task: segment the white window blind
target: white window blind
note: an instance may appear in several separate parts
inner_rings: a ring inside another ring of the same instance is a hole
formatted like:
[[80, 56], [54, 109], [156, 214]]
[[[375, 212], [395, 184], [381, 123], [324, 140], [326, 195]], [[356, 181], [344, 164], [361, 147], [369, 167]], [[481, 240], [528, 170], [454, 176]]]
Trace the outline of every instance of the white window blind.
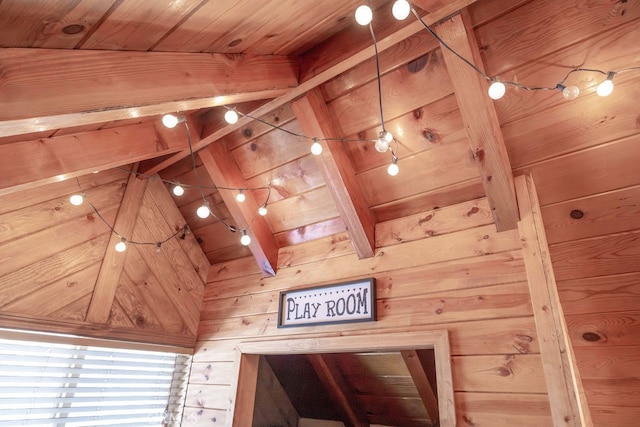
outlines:
[[191, 356], [172, 353], [110, 348], [99, 346], [75, 345], [5, 339], [0, 338], [0, 426], [109, 426], [180, 425]]

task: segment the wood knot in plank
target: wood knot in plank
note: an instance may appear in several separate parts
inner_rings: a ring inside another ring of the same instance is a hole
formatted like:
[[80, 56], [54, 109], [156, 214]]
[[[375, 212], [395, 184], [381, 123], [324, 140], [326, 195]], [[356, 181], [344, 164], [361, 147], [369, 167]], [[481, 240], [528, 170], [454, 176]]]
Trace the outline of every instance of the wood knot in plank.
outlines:
[[247, 127], [242, 130], [242, 133], [245, 138], [251, 138], [253, 135], [253, 131], [251, 127]]
[[601, 340], [602, 338], [603, 337], [599, 334], [594, 332], [584, 332], [582, 336], [584, 340], [588, 341], [589, 342], [597, 342]]
[[474, 159], [480, 162], [483, 162], [485, 157], [485, 152], [483, 148], [479, 148], [474, 151], [473, 156]]
[[423, 131], [423, 135], [427, 141], [433, 144], [435, 144], [439, 142], [439, 139], [437, 134], [432, 131], [428, 129]]
[[471, 208], [466, 214], [467, 217], [470, 217], [475, 214], [479, 212], [479, 208], [475, 206]]
[[424, 223], [429, 221], [433, 218], [433, 214], [430, 214], [420, 219], [419, 218], [418, 225], [420, 225], [424, 224]]
[[421, 120], [421, 119], [423, 116], [423, 110], [421, 108], [413, 110], [413, 117], [417, 120]]

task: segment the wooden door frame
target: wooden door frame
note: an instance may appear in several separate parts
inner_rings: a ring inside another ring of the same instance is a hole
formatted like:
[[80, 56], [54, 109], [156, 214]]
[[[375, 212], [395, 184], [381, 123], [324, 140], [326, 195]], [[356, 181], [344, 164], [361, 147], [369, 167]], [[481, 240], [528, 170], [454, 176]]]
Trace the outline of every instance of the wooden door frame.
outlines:
[[451, 359], [448, 332], [445, 330], [435, 331], [410, 332], [360, 335], [353, 335], [334, 337], [281, 339], [283, 340], [243, 342], [238, 344], [236, 350], [236, 364], [237, 380], [234, 386], [227, 422], [228, 426], [244, 427], [252, 425], [259, 359], [260, 355], [280, 355], [385, 351], [433, 349], [436, 363], [436, 376], [440, 423], [440, 427], [454, 427], [456, 423], [454, 397], [451, 368]]

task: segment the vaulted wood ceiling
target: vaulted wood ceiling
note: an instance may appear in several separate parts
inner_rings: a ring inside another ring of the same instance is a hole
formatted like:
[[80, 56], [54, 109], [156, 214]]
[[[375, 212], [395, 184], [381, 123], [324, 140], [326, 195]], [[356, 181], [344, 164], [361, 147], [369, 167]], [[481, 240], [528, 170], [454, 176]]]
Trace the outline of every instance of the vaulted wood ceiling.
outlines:
[[[413, 17], [399, 23], [391, 17], [389, 1], [373, 1], [375, 31], [378, 42], [385, 127], [397, 136], [400, 173], [394, 178], [386, 174], [392, 156], [376, 152], [371, 141], [381, 132], [374, 51], [369, 30], [353, 22], [353, 12], [360, 1], [303, 2], [289, 1], [272, 2], [191, 0], [98, 1], [2, 0], [0, 4], [0, 188], [3, 222], [24, 205], [20, 195], [48, 184], [83, 176], [89, 199], [101, 197], [91, 193], [91, 181], [118, 182], [124, 179], [115, 168], [136, 164], [140, 173], [190, 185], [201, 185], [216, 217], [240, 229], [248, 228], [253, 243], [247, 248], [239, 244], [239, 236], [213, 217], [202, 220], [194, 214], [203, 197], [195, 187], [174, 200], [211, 264], [252, 255], [265, 275], [273, 274], [295, 254], [295, 244], [326, 238], [354, 246], [360, 257], [372, 257], [381, 238], [373, 233], [375, 223], [487, 196], [498, 230], [513, 228], [518, 218], [512, 176], [531, 172], [536, 180], [555, 269], [578, 358], [595, 344], [582, 336], [595, 330], [593, 318], [628, 316], [638, 319], [637, 306], [623, 305], [636, 299], [585, 308], [580, 296], [584, 285], [611, 287], [616, 275], [637, 273], [631, 247], [637, 249], [639, 132], [637, 103], [640, 71], [616, 74], [614, 95], [602, 99], [593, 92], [603, 77], [600, 73], [574, 73], [566, 82], [580, 87], [580, 97], [568, 102], [556, 91], [535, 92], [509, 87], [505, 98], [494, 102], [485, 96], [488, 83], [436, 42]], [[494, 76], [531, 85], [555, 86], [573, 67], [619, 70], [640, 65], [640, 1], [589, 0], [569, 3], [549, 0], [452, 0], [421, 0], [413, 2], [421, 16], [457, 51]], [[311, 142], [245, 117], [232, 126], [222, 120], [226, 105], [294, 132], [321, 138], [346, 138], [354, 142], [325, 141], [321, 157], [309, 154]], [[162, 113], [184, 113], [196, 153], [194, 173], [185, 124], [168, 130], [159, 123]], [[602, 378], [586, 376], [585, 386], [595, 402], [608, 402], [598, 390], [608, 389]], [[640, 342], [622, 340], [609, 352], [625, 354]], [[236, 203], [234, 188], [272, 187], [248, 191], [246, 203]], [[20, 237], [9, 224], [0, 243]], [[268, 215], [263, 218], [254, 214], [268, 197]], [[116, 205], [102, 208], [114, 222]], [[424, 218], [425, 224], [438, 220], [437, 215]]]

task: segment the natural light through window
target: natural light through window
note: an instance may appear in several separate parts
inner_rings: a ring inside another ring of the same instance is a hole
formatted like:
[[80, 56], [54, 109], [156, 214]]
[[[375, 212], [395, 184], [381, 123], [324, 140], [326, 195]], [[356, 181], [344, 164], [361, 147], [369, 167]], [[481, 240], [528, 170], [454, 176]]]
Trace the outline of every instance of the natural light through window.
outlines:
[[137, 350], [99, 346], [27, 341], [0, 338], [0, 426], [104, 426], [179, 425], [181, 416], [190, 361], [189, 355], [155, 351]]

